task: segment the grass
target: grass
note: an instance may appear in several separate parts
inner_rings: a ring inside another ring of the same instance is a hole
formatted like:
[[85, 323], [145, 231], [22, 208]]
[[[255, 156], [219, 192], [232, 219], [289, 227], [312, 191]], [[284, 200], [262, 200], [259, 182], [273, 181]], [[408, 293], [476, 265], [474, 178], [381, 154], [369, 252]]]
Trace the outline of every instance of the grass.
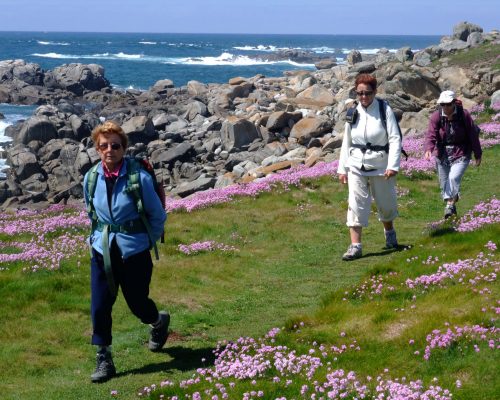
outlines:
[[492, 70], [497, 71], [500, 69], [500, 60], [497, 58], [500, 51], [500, 45], [496, 43], [486, 42], [478, 47], [471, 48], [451, 54], [447, 57], [449, 64], [459, 66], [469, 67], [479, 63], [490, 63]]
[[[383, 250], [382, 228], [373, 215], [364, 234], [364, 258], [347, 264], [339, 259], [349, 243], [345, 224], [347, 189], [329, 177], [307, 182], [299, 189], [281, 190], [189, 213], [177, 212], [168, 216], [166, 244], [160, 245], [161, 257], [155, 265], [151, 295], [158, 305], [172, 313], [171, 337], [164, 352], [149, 353], [146, 346], [147, 330], [129, 311], [120, 295], [115, 306], [113, 351], [119, 377], [103, 384], [93, 386], [88, 378], [94, 367], [94, 349], [90, 346], [91, 326], [89, 316], [89, 272], [87, 251], [63, 263], [61, 270], [25, 273], [21, 263], [9, 264], [7, 270], [0, 271], [0, 391], [2, 399], [110, 399], [112, 390], [117, 390], [119, 399], [134, 399], [142, 388], [167, 379], [178, 382], [214, 361], [212, 351], [218, 340], [234, 340], [241, 336], [261, 337], [273, 327], [286, 327], [276, 340], [304, 353], [314, 341], [331, 345], [339, 343], [339, 333], [344, 331], [348, 339], [356, 338], [362, 351], [340, 354], [333, 367], [356, 371], [361, 376], [375, 376], [387, 368], [393, 376], [421, 379], [429, 386], [436, 377], [440, 385], [453, 389], [456, 379], [463, 381], [463, 388], [454, 391], [454, 399], [498, 398], [500, 391], [498, 350], [476, 352], [465, 342], [449, 349], [438, 351], [427, 362], [412, 353], [417, 349], [423, 351], [426, 335], [434, 329], [444, 329], [444, 322], [460, 325], [478, 323], [491, 324], [493, 311], [481, 312], [481, 307], [489, 307], [499, 298], [498, 283], [486, 283], [477, 288], [488, 287], [492, 294], [480, 295], [466, 285], [448, 284], [444, 287], [414, 292], [401, 285], [406, 279], [434, 271], [442, 263], [476, 256], [488, 240], [499, 240], [500, 227], [496, 225], [465, 234], [447, 232], [433, 236], [426, 233], [427, 223], [440, 219], [442, 210], [436, 179], [414, 180], [400, 177], [397, 185], [410, 191], [399, 199], [401, 217], [395, 222], [400, 242], [410, 248], [399, 252]], [[459, 211], [463, 212], [479, 202], [499, 193], [500, 150], [498, 146], [485, 151], [481, 168], [469, 168], [465, 177]], [[177, 245], [212, 240], [237, 247], [239, 251], [226, 253], [218, 251], [187, 256], [177, 251]], [[267, 399], [298, 392], [306, 380], [296, 380], [289, 386], [275, 386], [267, 376], [258, 382]], [[395, 290], [372, 296], [355, 296], [355, 289], [374, 275], [383, 277], [385, 285], [394, 285]], [[235, 390], [232, 398], [242, 398], [242, 393], [253, 389], [249, 381], [243, 381]], [[436, 265], [421, 264], [431, 255], [440, 259]], [[300, 331], [293, 327], [303, 321]], [[1, 237], [7, 242], [16, 238]]]

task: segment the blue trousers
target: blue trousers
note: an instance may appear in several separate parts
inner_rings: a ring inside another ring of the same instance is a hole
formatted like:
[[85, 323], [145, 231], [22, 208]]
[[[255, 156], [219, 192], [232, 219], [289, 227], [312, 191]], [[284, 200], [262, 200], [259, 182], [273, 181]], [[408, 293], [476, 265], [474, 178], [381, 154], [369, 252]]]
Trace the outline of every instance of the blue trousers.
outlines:
[[[149, 297], [149, 289], [152, 273], [153, 264], [149, 250], [145, 250], [126, 259], [122, 259], [118, 246], [113, 242], [110, 249], [111, 261], [114, 276], [115, 284], [120, 287], [126, 302], [133, 314], [146, 324], [151, 324], [157, 321], [159, 316], [158, 310], [155, 304]], [[104, 265], [103, 256], [92, 249], [91, 268], [91, 314], [93, 327], [92, 344], [102, 346], [112, 345], [112, 309], [117, 296], [112, 296], [109, 290]]]
[[436, 164], [442, 196], [443, 200], [453, 199], [458, 200], [460, 192], [461, 181], [466, 170], [470, 162], [470, 159], [463, 159], [458, 161], [457, 161], [450, 164], [441, 162], [437, 160]]

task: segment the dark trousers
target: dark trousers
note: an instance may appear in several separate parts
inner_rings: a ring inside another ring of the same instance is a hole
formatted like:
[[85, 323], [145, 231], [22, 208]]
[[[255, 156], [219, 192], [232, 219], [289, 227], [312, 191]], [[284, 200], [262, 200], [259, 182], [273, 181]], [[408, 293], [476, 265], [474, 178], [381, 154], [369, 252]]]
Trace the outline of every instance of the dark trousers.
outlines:
[[[126, 259], [122, 259], [118, 246], [113, 242], [110, 249], [111, 262], [116, 286], [120, 287], [128, 306], [133, 314], [146, 324], [152, 324], [158, 320], [158, 311], [156, 305], [149, 297], [149, 285], [151, 280], [153, 264], [149, 250], [145, 250]], [[93, 328], [92, 344], [103, 346], [112, 345], [112, 308], [117, 296], [112, 296], [109, 290], [104, 265], [103, 256], [92, 249], [91, 270], [91, 313]]]

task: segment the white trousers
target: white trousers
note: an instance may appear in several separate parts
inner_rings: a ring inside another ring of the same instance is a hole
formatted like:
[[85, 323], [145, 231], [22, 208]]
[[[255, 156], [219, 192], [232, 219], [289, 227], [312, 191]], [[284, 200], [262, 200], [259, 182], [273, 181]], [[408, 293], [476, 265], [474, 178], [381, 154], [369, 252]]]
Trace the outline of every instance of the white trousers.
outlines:
[[396, 184], [396, 177], [392, 177], [386, 180], [384, 176], [365, 176], [350, 172], [348, 172], [348, 183], [349, 193], [347, 219], [347, 227], [367, 227], [371, 208], [372, 197], [374, 199], [377, 207], [379, 221], [386, 222], [393, 221], [398, 215], [397, 207]]
[[454, 162], [451, 165], [442, 163], [438, 160], [436, 162], [442, 197], [445, 200], [453, 199], [458, 200], [460, 193], [461, 182], [464, 174], [470, 162], [469, 158]]

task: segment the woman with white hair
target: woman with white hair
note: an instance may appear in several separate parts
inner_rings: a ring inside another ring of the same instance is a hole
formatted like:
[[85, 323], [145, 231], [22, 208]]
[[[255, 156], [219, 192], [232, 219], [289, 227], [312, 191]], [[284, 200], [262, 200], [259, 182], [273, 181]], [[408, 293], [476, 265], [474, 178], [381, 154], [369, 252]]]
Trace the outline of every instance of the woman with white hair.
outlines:
[[464, 109], [453, 91], [447, 90], [441, 93], [437, 102], [440, 107], [431, 115], [428, 130], [426, 134], [424, 148], [426, 160], [430, 160], [434, 155], [443, 199], [446, 203], [444, 217], [446, 219], [456, 214], [456, 203], [459, 199], [462, 178], [471, 160], [472, 153], [474, 153], [475, 165], [480, 166], [482, 153], [477, 128], [468, 111]]

